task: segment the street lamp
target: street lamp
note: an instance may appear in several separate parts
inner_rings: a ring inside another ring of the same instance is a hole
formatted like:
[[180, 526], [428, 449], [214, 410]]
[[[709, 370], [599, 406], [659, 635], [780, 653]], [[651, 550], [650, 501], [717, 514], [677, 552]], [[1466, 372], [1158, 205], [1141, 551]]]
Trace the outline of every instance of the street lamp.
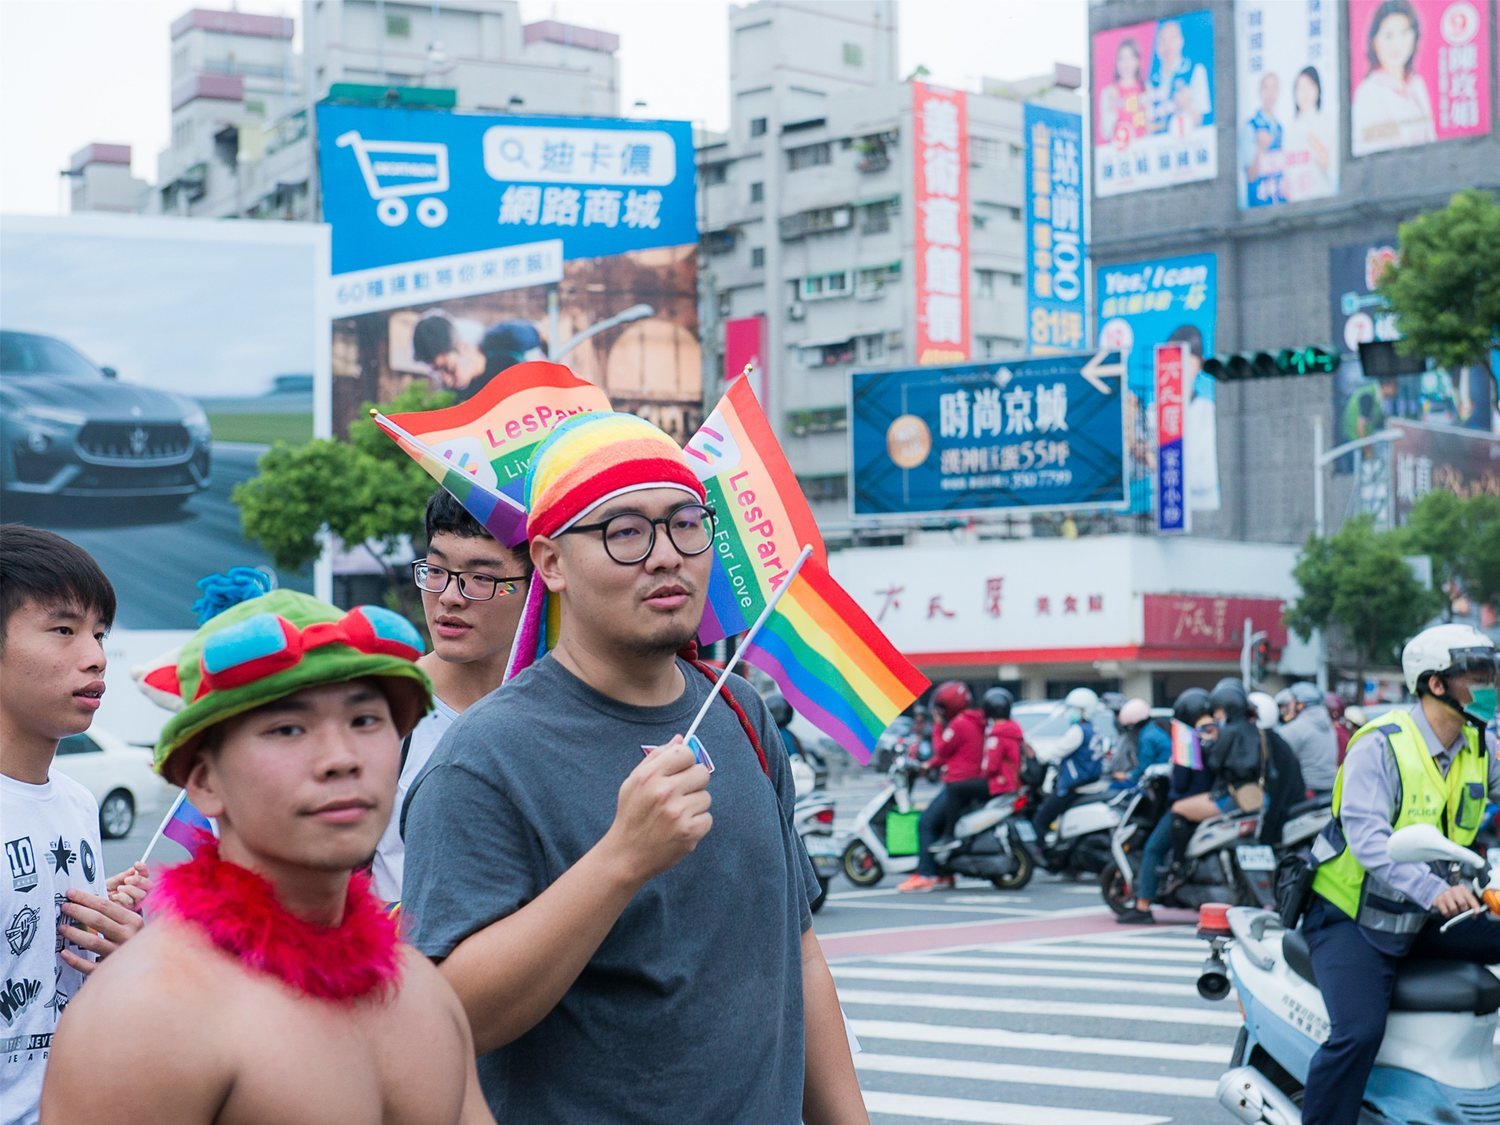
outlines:
[[1325, 534], [1324, 495], [1324, 471], [1328, 465], [1346, 454], [1370, 445], [1398, 441], [1403, 435], [1401, 431], [1387, 428], [1365, 437], [1324, 450], [1324, 423], [1321, 414], [1313, 416], [1314, 430], [1314, 505], [1315, 535], [1321, 539]]

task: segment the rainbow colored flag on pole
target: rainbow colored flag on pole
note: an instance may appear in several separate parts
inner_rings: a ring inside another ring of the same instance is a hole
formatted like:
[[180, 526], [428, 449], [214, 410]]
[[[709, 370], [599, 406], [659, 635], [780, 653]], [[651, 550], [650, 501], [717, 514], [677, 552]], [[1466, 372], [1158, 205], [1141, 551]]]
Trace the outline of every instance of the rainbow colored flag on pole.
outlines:
[[559, 364], [537, 361], [516, 365], [496, 376], [471, 400], [438, 410], [390, 415], [372, 412], [373, 421], [476, 518], [497, 541], [513, 547], [525, 539], [524, 476], [533, 451], [558, 423], [575, 414], [613, 409], [603, 391]]
[[742, 633], [758, 617], [805, 544], [814, 549], [759, 636], [739, 655], [771, 676], [795, 709], [862, 763], [867, 761], [881, 732], [929, 685], [827, 571], [825, 550], [811, 511], [747, 380], [737, 380], [687, 446], [687, 453], [718, 514], [714, 548], [716, 562], [698, 642], [707, 644]]

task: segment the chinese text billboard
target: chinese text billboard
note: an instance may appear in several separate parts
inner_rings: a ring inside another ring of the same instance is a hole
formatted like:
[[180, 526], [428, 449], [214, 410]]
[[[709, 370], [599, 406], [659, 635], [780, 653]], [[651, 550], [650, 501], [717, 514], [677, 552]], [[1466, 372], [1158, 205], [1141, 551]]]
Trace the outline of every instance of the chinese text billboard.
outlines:
[[324, 215], [332, 228], [334, 425], [342, 433], [364, 401], [386, 402], [416, 380], [469, 398], [502, 370], [525, 359], [550, 357], [605, 389], [618, 409], [640, 413], [684, 441], [701, 421], [701, 355], [697, 336], [696, 225], [692, 139], [689, 123], [479, 115], [323, 104], [317, 110]]
[[1237, 77], [1237, 178], [1240, 209], [1258, 209], [1335, 196], [1339, 188], [1341, 146], [1338, 137], [1340, 78], [1339, 5], [1332, 0], [1239, 0], [1235, 6]]
[[1085, 347], [1084, 259], [1082, 125], [1080, 115], [1028, 104], [1023, 109], [1025, 144], [1025, 197], [1028, 352], [1037, 355], [1077, 352]]
[[1187, 502], [1188, 487], [1186, 482], [1183, 449], [1185, 401], [1184, 372], [1184, 346], [1178, 342], [1158, 345], [1155, 349], [1155, 397], [1157, 440], [1156, 530], [1160, 533], [1184, 533], [1190, 530], [1190, 508]]
[[1382, 3], [1377, 0], [1349, 0], [1349, 81], [1351, 93], [1351, 152], [1355, 157], [1433, 142], [1488, 133], [1491, 125], [1491, 36], [1488, 30], [1490, 5], [1482, 0], [1403, 0], [1399, 3]]
[[1149, 21], [1098, 32], [1092, 37], [1092, 87], [1095, 91], [1094, 136], [1094, 193], [1100, 197], [1217, 178], [1218, 168], [1213, 31], [1214, 14], [1206, 10], [1158, 21]]
[[1394, 421], [1390, 425], [1402, 434], [1392, 445], [1392, 485], [1394, 519], [1399, 526], [1405, 523], [1414, 504], [1426, 493], [1436, 490], [1447, 491], [1464, 498], [1480, 495], [1500, 496], [1500, 435], [1447, 426]]
[[1124, 500], [1122, 370], [1117, 357], [1074, 356], [1019, 361], [853, 374], [852, 379], [852, 503], [855, 516], [926, 515], [1013, 509], [1116, 507]]
[[763, 410], [770, 417], [769, 381], [765, 363], [765, 336], [766, 318], [762, 315], [725, 320], [724, 382], [726, 386], [735, 379], [748, 375], [752, 388]]
[[[233, 489], [258, 474], [258, 459], [277, 442], [304, 444], [327, 426], [328, 346], [320, 295], [328, 264], [327, 231], [312, 224], [242, 223], [92, 214], [58, 218], [4, 217], [0, 240], [0, 505], [4, 518], [54, 530], [91, 552], [116, 588], [121, 631], [195, 629], [196, 580], [237, 565], [271, 567], [267, 553], [243, 537]], [[313, 573], [282, 570], [277, 577], [283, 587], [313, 591]]]
[[970, 355], [968, 158], [966, 102], [964, 93], [913, 82], [912, 89], [915, 145], [915, 279], [917, 294], [917, 362], [923, 364], [965, 361]]
[[1214, 352], [1217, 292], [1215, 255], [1203, 254], [1101, 267], [1098, 273], [1099, 347], [1127, 353], [1126, 415], [1130, 457], [1130, 510], [1141, 514], [1152, 511], [1157, 465], [1154, 352], [1156, 345], [1175, 341], [1185, 346], [1184, 377], [1188, 398], [1183, 425], [1185, 475], [1189, 483], [1189, 508], [1198, 511], [1217, 510], [1219, 503], [1214, 379], [1201, 372], [1203, 358]]

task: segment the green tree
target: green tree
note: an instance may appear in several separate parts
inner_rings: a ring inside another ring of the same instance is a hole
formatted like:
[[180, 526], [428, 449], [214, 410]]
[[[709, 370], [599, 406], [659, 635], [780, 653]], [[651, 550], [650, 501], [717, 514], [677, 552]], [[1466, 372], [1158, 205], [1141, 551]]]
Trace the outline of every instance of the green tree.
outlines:
[[1385, 272], [1376, 289], [1397, 314], [1397, 325], [1405, 338], [1396, 346], [1406, 355], [1430, 356], [1441, 366], [1452, 368], [1487, 361], [1490, 349], [1500, 344], [1500, 205], [1490, 192], [1468, 188], [1454, 195], [1446, 208], [1425, 213], [1399, 227], [1400, 261]]
[[[420, 598], [404, 572], [404, 560], [395, 557], [406, 539], [421, 543], [425, 502], [435, 486], [432, 478], [369, 420], [367, 403], [350, 429], [348, 442], [322, 438], [297, 447], [278, 443], [259, 460], [257, 476], [237, 486], [230, 497], [240, 510], [245, 535], [261, 545], [279, 568], [300, 568], [319, 558], [327, 535], [336, 537], [349, 547], [363, 546], [380, 567], [396, 592], [399, 610], [416, 621], [422, 620]], [[453, 396], [416, 384], [381, 408], [384, 413], [430, 410], [450, 404]]]
[[1308, 538], [1292, 571], [1302, 593], [1286, 612], [1287, 626], [1306, 640], [1316, 630], [1339, 632], [1356, 655], [1357, 677], [1362, 683], [1366, 667], [1398, 664], [1400, 646], [1442, 607], [1442, 595], [1421, 585], [1405, 561], [1397, 534], [1377, 531], [1368, 515], [1348, 521], [1335, 536]]
[[1422, 497], [1412, 508], [1405, 526], [1399, 534], [1406, 553], [1428, 554], [1433, 559], [1435, 576], [1443, 589], [1453, 585], [1474, 601], [1500, 606], [1500, 496], [1478, 495], [1466, 499], [1447, 491], [1435, 490]]

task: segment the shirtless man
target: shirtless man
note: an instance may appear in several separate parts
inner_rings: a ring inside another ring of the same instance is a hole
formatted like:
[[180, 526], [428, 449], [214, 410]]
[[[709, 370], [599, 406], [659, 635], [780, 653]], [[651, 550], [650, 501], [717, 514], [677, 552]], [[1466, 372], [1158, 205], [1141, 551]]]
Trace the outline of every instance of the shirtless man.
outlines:
[[[244, 600], [209, 620], [183, 647], [174, 670], [182, 708], [165, 726], [156, 748], [156, 768], [220, 825], [220, 841], [204, 838], [192, 861], [161, 874], [147, 906], [151, 920], [143, 932], [101, 966], [61, 1020], [42, 1097], [43, 1120], [131, 1123], [463, 1123], [491, 1121], [477, 1083], [472, 1040], [458, 999], [426, 959], [397, 940], [394, 926], [355, 869], [370, 855], [390, 814], [401, 740], [431, 704], [428, 680], [413, 664], [423, 645], [409, 623], [387, 610], [363, 606], [344, 614], [303, 594], [281, 590]], [[137, 1075], [128, 1092], [100, 1074]]]

